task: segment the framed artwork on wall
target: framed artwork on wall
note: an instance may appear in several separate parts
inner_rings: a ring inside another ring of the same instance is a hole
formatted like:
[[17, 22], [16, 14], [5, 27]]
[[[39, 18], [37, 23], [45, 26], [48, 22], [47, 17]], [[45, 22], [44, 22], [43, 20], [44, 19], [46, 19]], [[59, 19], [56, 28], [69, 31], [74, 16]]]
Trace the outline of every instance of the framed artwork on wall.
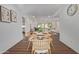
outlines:
[[5, 22], [10, 22], [10, 10], [2, 6], [0, 6], [0, 21]]
[[12, 22], [16, 22], [17, 20], [17, 15], [15, 11], [14, 10], [10, 10], [10, 18]]

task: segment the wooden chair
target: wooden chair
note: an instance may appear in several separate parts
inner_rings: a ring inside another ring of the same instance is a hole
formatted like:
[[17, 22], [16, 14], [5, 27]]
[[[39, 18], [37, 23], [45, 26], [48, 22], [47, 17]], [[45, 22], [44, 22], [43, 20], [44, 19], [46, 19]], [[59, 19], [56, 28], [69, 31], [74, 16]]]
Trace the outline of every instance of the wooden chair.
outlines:
[[43, 40], [34, 39], [32, 43], [33, 44], [32, 49], [32, 53], [36, 53], [37, 49], [39, 51], [44, 51], [44, 50], [49, 52], [47, 53], [51, 53], [50, 44], [49, 39], [44, 38]]

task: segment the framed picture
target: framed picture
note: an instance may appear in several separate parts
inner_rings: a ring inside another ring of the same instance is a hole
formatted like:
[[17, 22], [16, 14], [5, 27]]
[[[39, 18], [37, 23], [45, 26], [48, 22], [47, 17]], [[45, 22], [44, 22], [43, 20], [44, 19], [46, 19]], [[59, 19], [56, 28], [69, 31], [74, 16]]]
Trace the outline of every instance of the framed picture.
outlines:
[[17, 16], [15, 11], [14, 10], [10, 10], [10, 18], [12, 22], [16, 22], [17, 20]]
[[2, 6], [0, 6], [0, 21], [5, 22], [10, 22], [10, 10]]

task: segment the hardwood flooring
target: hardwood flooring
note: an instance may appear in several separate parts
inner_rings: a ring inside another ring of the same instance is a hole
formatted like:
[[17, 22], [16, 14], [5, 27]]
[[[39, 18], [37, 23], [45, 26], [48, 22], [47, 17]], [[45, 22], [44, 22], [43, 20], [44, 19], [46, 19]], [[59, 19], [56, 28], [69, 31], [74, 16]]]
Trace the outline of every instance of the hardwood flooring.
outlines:
[[[17, 43], [16, 45], [6, 51], [6, 52], [4, 52], [4, 54], [31, 54], [31, 50], [32, 50], [32, 43], [28, 41], [28, 39], [24, 39], [19, 42], [19, 43]], [[76, 52], [64, 44], [64, 43], [63, 43], [56, 38], [56, 35], [52, 43], [52, 45], [51, 45], [51, 54], [77, 54], [77, 52]], [[30, 43], [30, 44], [29, 44]], [[29, 45], [29, 46], [28, 45]], [[52, 46], [53, 45], [53, 46]]]

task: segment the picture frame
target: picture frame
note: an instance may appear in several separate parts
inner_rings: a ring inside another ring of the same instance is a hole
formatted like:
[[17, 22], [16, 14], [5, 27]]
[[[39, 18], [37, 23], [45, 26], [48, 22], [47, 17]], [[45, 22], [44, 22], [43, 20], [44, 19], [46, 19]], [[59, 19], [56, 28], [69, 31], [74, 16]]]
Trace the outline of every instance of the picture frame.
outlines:
[[3, 6], [0, 6], [0, 21], [3, 22], [10, 22], [10, 10]]
[[16, 22], [17, 20], [17, 15], [15, 11], [14, 10], [10, 10], [10, 16], [11, 22]]

